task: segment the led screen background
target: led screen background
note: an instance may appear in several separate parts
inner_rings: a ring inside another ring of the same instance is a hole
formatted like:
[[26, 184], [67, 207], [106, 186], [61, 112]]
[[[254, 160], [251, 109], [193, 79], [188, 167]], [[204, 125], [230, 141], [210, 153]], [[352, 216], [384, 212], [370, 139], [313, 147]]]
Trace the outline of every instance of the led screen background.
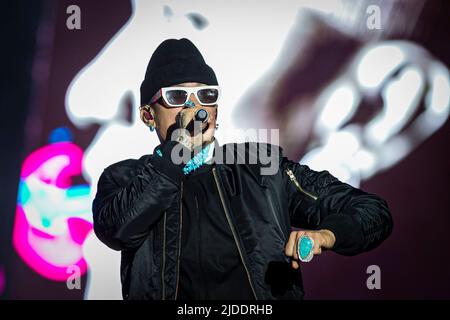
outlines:
[[[0, 268], [0, 289], [6, 299], [120, 299], [120, 255], [99, 242], [92, 231], [91, 203], [99, 176], [105, 167], [122, 159], [135, 158], [152, 151], [159, 142], [138, 119], [139, 86], [149, 57], [163, 39], [187, 37], [195, 43], [216, 72], [223, 94], [219, 110], [218, 141], [224, 143], [239, 139], [237, 131], [252, 128], [276, 128], [280, 130], [280, 143], [289, 157], [318, 170], [328, 170], [346, 182], [382, 196], [388, 201], [394, 218], [394, 232], [383, 245], [371, 252], [355, 257], [343, 257], [329, 252], [302, 268], [307, 299], [335, 299], [450, 298], [450, 254], [445, 248], [448, 243], [450, 158], [446, 151], [449, 135], [448, 115], [450, 106], [448, 23], [449, 6], [443, 1], [151, 1], [44, 1], [39, 4], [36, 28], [28, 32], [35, 37], [35, 48], [28, 71], [31, 75], [23, 135], [20, 166], [11, 187], [17, 188], [14, 210], [5, 211], [2, 226], [2, 264]], [[81, 9], [81, 30], [69, 30], [66, 25], [68, 7], [75, 4]], [[377, 264], [381, 271], [381, 290], [368, 290], [366, 268]], [[81, 289], [68, 290], [66, 282], [71, 266], [77, 266], [82, 274]], [[374, 11], [368, 10], [371, 4], [380, 9], [381, 29], [368, 29], [367, 20]], [[2, 158], [12, 157], [12, 151], [5, 147]]]

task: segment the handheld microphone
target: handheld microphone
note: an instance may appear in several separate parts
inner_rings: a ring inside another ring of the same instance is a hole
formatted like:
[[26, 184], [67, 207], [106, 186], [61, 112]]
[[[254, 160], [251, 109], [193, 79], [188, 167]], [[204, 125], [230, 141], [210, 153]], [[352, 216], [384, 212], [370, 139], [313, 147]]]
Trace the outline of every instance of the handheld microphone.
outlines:
[[200, 122], [202, 133], [206, 128], [207, 130], [208, 125], [209, 113], [204, 109], [198, 109], [195, 113], [193, 119], [184, 127], [190, 132], [192, 132], [194, 129], [194, 122]]
[[197, 121], [202, 121], [200, 122], [205, 123], [207, 122], [209, 118], [209, 114], [207, 110], [203, 109], [200, 109], [196, 111], [194, 118]]

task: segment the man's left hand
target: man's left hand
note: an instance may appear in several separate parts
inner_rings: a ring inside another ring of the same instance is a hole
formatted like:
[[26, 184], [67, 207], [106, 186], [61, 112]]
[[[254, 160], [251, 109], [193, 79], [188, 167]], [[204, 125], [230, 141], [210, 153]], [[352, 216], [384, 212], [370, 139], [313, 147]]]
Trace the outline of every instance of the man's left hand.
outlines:
[[297, 253], [298, 243], [300, 237], [305, 234], [313, 239], [314, 243], [313, 252], [314, 255], [320, 255], [323, 249], [332, 249], [336, 240], [335, 235], [329, 230], [323, 229], [316, 231], [292, 231], [290, 235], [287, 243], [285, 247], [285, 254], [293, 259], [291, 263], [293, 268], [296, 269], [299, 267], [299, 258]]

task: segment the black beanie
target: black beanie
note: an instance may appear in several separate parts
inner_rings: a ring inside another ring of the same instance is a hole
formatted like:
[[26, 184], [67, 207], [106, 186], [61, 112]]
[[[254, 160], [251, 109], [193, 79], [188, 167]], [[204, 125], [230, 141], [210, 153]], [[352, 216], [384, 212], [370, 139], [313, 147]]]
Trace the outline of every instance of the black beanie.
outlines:
[[144, 80], [140, 87], [141, 101], [141, 105], [148, 104], [155, 93], [162, 88], [185, 82], [197, 82], [209, 85], [218, 85], [217, 79], [213, 69], [206, 64], [204, 59], [197, 47], [189, 39], [183, 38], [179, 40], [175, 39], [167, 39], [160, 44], [152, 55], [148, 64]]

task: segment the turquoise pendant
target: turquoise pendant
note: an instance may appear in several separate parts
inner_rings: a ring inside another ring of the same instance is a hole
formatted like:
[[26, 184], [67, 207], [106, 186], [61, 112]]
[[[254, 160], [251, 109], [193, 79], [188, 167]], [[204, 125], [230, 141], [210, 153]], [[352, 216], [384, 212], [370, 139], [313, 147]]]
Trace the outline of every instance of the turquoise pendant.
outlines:
[[306, 235], [302, 235], [299, 240], [298, 247], [298, 256], [301, 262], [308, 262], [312, 260], [313, 256], [313, 252], [314, 242], [312, 238]]

